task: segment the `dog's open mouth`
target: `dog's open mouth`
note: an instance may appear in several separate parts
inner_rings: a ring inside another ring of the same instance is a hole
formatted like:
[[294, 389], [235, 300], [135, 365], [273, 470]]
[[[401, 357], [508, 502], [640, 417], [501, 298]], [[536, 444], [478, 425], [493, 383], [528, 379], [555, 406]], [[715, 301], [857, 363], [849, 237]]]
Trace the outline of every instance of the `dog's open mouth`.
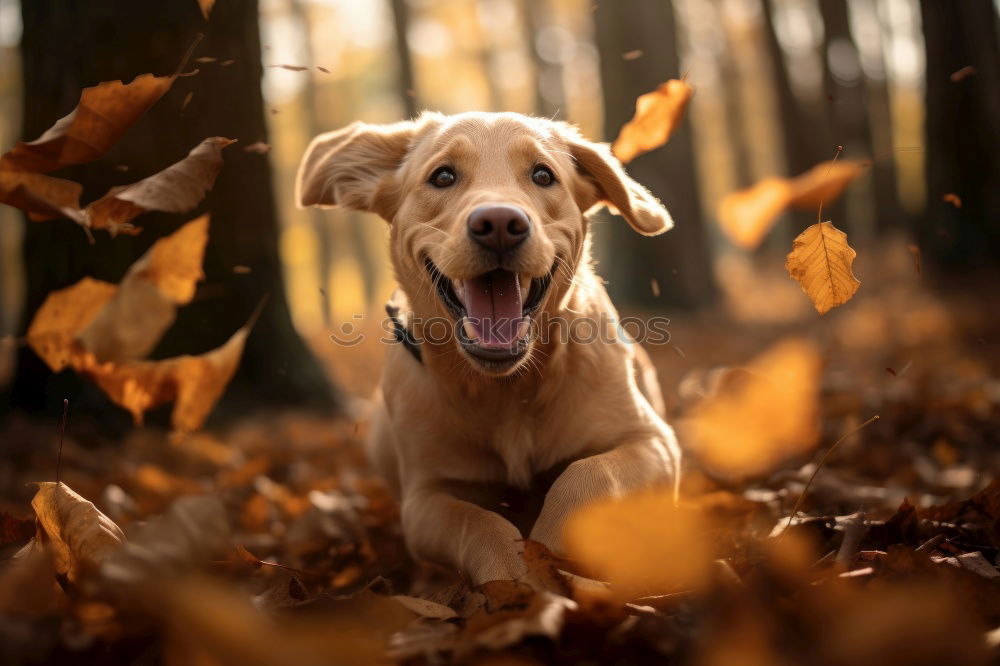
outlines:
[[483, 361], [505, 363], [517, 361], [527, 352], [532, 316], [538, 309], [551, 284], [552, 271], [539, 278], [530, 278], [530, 285], [522, 285], [521, 277], [516, 273], [499, 268], [469, 280], [453, 280], [443, 275], [428, 258], [425, 264], [441, 301], [458, 322], [457, 333], [460, 344], [467, 353]]

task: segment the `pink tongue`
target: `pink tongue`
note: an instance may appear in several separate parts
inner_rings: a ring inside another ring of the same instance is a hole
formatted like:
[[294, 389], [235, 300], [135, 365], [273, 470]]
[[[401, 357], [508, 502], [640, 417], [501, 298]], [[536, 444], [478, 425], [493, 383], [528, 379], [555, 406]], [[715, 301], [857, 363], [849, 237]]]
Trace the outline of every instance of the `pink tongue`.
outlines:
[[492, 272], [465, 282], [464, 301], [469, 321], [478, 335], [480, 344], [485, 347], [508, 348], [514, 347], [518, 341], [517, 331], [522, 318], [522, 305], [519, 278], [516, 273], [499, 269]]

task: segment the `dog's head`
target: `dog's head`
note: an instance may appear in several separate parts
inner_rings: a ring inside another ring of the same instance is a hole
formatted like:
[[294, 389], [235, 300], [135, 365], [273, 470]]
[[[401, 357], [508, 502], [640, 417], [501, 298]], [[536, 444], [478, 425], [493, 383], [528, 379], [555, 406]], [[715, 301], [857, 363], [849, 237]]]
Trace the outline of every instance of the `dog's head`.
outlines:
[[569, 289], [584, 252], [587, 230], [585, 213], [600, 202], [614, 208], [640, 233], [653, 236], [672, 227], [670, 215], [647, 190], [627, 176], [606, 145], [589, 142], [568, 124], [508, 113], [468, 113], [452, 116], [425, 114], [416, 120], [381, 126], [359, 123], [316, 137], [307, 150], [300, 167], [295, 194], [300, 206], [341, 206], [377, 213], [391, 224], [392, 261], [399, 283], [408, 296], [416, 318], [425, 321], [443, 315], [455, 324], [455, 342], [465, 358], [478, 370], [494, 377], [510, 374], [527, 361], [533, 349], [532, 317], [544, 309], [552, 313]]

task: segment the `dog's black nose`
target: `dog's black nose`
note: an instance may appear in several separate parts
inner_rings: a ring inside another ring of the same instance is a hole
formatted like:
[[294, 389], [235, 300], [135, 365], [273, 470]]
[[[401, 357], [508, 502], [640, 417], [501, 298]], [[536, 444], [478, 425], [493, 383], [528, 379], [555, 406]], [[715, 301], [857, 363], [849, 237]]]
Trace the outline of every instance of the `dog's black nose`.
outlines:
[[529, 217], [521, 208], [509, 205], [490, 204], [475, 208], [469, 216], [467, 223], [469, 236], [485, 248], [501, 253], [511, 249], [523, 242], [531, 233], [531, 222]]

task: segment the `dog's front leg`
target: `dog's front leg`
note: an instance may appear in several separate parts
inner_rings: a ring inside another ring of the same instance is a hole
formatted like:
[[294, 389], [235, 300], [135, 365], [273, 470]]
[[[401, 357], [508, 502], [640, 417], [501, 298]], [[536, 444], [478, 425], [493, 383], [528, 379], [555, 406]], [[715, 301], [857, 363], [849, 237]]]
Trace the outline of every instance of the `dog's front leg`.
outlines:
[[494, 580], [519, 578], [527, 571], [521, 552], [523, 536], [515, 526], [498, 514], [456, 497], [441, 487], [423, 487], [404, 493], [401, 510], [403, 527], [408, 546], [416, 557], [456, 568], [476, 585]]
[[648, 439], [626, 443], [604, 453], [577, 460], [569, 465], [551, 486], [545, 497], [543, 507], [529, 537], [556, 552], [560, 552], [563, 523], [572, 512], [592, 501], [607, 497], [619, 497], [629, 492], [655, 485], [663, 485], [675, 493], [679, 475], [679, 452], [673, 432], [668, 428], [664, 435], [652, 436]]

